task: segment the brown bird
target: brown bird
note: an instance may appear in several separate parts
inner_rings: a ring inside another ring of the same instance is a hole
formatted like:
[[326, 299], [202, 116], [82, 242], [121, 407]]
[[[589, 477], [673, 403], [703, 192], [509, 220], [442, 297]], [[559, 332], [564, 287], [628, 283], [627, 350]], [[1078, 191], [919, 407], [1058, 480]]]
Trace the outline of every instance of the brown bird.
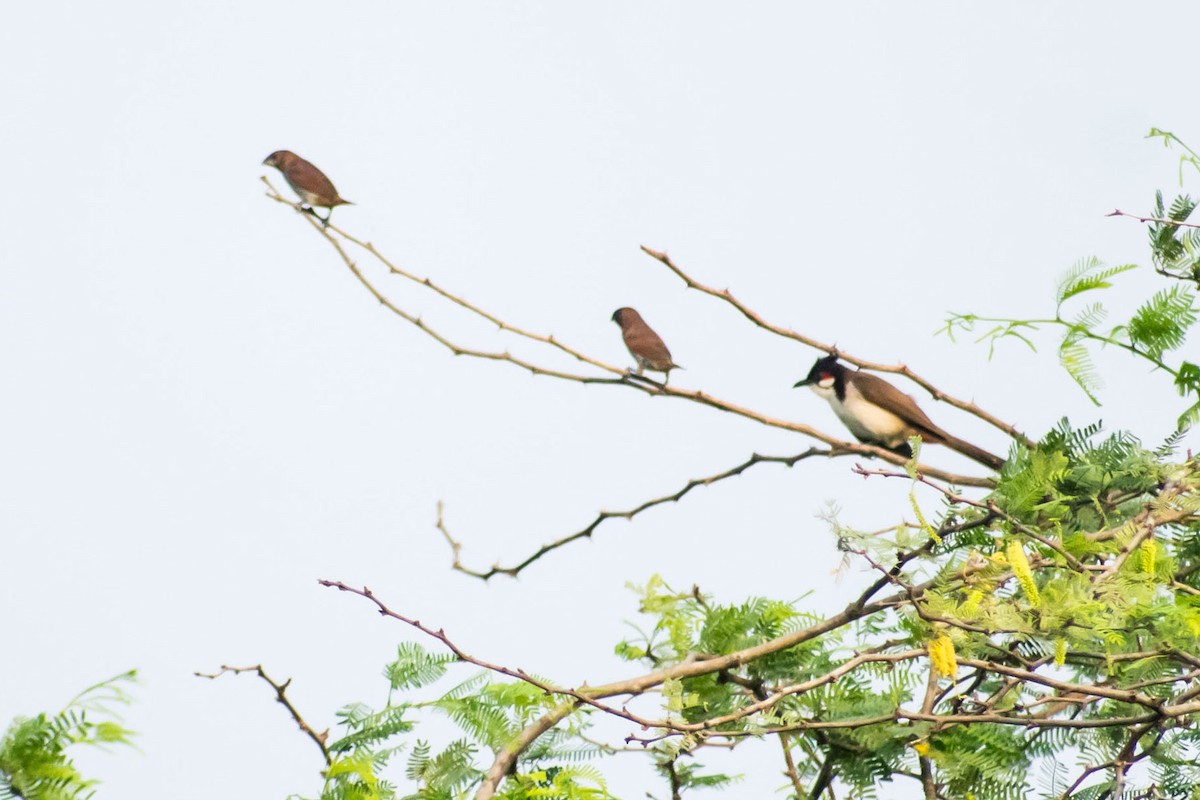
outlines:
[[304, 203], [312, 207], [324, 207], [328, 209], [328, 215], [322, 221], [327, 225], [335, 206], [354, 203], [341, 197], [328, 177], [320, 170], [312, 164], [289, 150], [279, 150], [270, 154], [262, 163], [267, 166], [277, 168], [291, 187]]
[[907, 440], [915, 434], [926, 444], [944, 445], [992, 469], [999, 469], [1005, 460], [972, 444], [952, 436], [936, 425], [917, 405], [915, 400], [881, 378], [866, 372], [849, 370], [839, 363], [835, 354], [817, 360], [806, 378], [796, 383], [794, 387], [807, 386], [830, 403], [835, 413], [859, 441], [880, 446], [910, 458], [912, 452]]
[[620, 326], [625, 344], [638, 365], [636, 373], [640, 377], [645, 369], [662, 372], [664, 376], [663, 385], [667, 384], [670, 370], [683, 368], [673, 362], [670, 352], [661, 338], [649, 327], [636, 310], [628, 307], [621, 307], [613, 313], [612, 320]]

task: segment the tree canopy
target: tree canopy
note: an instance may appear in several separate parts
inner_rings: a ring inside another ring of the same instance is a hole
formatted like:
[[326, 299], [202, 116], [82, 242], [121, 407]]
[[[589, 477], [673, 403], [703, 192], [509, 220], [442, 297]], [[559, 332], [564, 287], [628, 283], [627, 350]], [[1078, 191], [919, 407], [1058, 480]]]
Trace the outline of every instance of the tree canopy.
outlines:
[[[1176, 436], [1148, 444], [1117, 426], [1065, 417], [1048, 432], [1021, 431], [975, 402], [958, 398], [903, 364], [879, 364], [765, 318], [733, 293], [700, 282], [663, 251], [642, 247], [658, 264], [760, 330], [915, 386], [995, 427], [1012, 443], [999, 473], [956, 474], [925, 463], [931, 451], [914, 438], [911, 457], [766, 413], [704, 391], [670, 386], [602, 361], [550, 335], [529, 330], [392, 261], [374, 245], [320, 219], [267, 184], [270, 199], [292, 208], [381, 305], [458, 356], [499, 362], [547, 378], [628, 390], [694, 403], [809, 439], [804, 449], [785, 455], [752, 454], [743, 462], [624, 511], [600, 513], [587, 527], [489, 569], [472, 566], [443, 520], [437, 526], [453, 553], [453, 569], [474, 580], [514, 576], [541, 559], [571, 559], [571, 546], [613, 517], [629, 517], [760, 466], [826, 457], [859, 473], [872, 484], [900, 481], [910, 490], [887, 530], [856, 531], [831, 513], [826, 520], [847, 560], [870, 568], [855, 598], [834, 615], [815, 614], [800, 601], [761, 597], [720, 598], [652, 576], [634, 587], [638, 617], [633, 633], [613, 646], [631, 668], [625, 677], [595, 676], [573, 685], [488, 660], [452, 633], [408, 615], [382, 594], [329, 577], [321, 585], [352, 595], [417, 638], [399, 643], [375, 704], [351, 703], [337, 712], [335, 731], [319, 731], [263, 666], [227, 667], [206, 677], [247, 671], [260, 677], [320, 752], [321, 779], [297, 798], [610, 798], [604, 773], [612, 759], [649, 758], [663, 777], [648, 795], [675, 798], [736, 783], [737, 776], [705, 768], [705, 753], [764, 738], [777, 742], [787, 797], [814, 798], [891, 796], [890, 783], [924, 798], [1188, 798], [1200, 791], [1197, 722], [1200, 694], [1200, 462], [1176, 449], [1183, 431], [1200, 419], [1200, 367], [1180, 354], [1197, 317], [1195, 291], [1200, 282], [1200, 226], [1188, 222], [1197, 204], [1184, 193], [1168, 201], [1160, 191], [1146, 216], [1114, 210], [1147, 226], [1150, 264], [1162, 283], [1128, 318], [1112, 322], [1103, 300], [1136, 264], [1109, 265], [1089, 255], [1065, 270], [1043, 316], [1001, 318], [956, 312], [945, 321], [944, 334], [985, 343], [1001, 369], [1005, 342], [1057, 349], [1059, 363], [1098, 406], [1105, 390], [1091, 354], [1097, 346], [1118, 349], [1139, 369], [1138, 392], [1175, 392], [1181, 397]], [[86, 720], [69, 708], [62, 715], [14, 721], [0, 751], [0, 797], [77, 797], [88, 788], [62, 753], [67, 744], [125, 740], [128, 732]], [[391, 280], [417, 286], [510, 334], [520, 350], [484, 350], [428, 323], [389, 292]], [[1150, 132], [1180, 154], [1181, 178], [1200, 168], [1200, 157], [1169, 132]], [[597, 733], [598, 721], [616, 719], [627, 733], [615, 742]], [[458, 735], [425, 734], [430, 715], [450, 720]]]

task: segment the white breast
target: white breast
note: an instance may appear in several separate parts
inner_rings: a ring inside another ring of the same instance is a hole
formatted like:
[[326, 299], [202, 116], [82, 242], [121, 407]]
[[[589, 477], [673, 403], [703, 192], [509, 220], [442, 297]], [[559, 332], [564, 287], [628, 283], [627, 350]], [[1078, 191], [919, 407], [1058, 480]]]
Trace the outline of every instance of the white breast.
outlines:
[[304, 203], [311, 206], [322, 206], [321, 197], [309, 191], [293, 186], [294, 190]]
[[856, 438], [889, 447], [896, 447], [906, 442], [908, 433], [908, 426], [901, 418], [865, 400], [854, 387], [852, 383], [847, 383], [844, 401], [839, 401], [832, 387], [812, 386], [815, 392], [829, 401], [836, 414]]

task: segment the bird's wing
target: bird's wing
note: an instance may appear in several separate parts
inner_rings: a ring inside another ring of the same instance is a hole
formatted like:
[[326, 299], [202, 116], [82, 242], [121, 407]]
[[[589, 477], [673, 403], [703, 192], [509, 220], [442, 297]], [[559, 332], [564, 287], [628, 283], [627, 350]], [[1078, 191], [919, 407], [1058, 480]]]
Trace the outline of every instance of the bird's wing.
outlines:
[[853, 379], [855, 385], [862, 397], [869, 402], [887, 409], [921, 432], [925, 443], [939, 444], [950, 436], [934, 423], [919, 407], [913, 399], [888, 382], [869, 373], [859, 371], [855, 373]]
[[648, 326], [644, 324], [639, 326], [632, 326], [623, 333], [624, 341], [631, 352], [655, 364], [664, 365], [672, 364], [671, 354], [662, 339]]
[[294, 188], [302, 189], [329, 201], [340, 199], [336, 189], [330, 179], [319, 169], [310, 163], [302, 159], [298, 159], [285, 174]]

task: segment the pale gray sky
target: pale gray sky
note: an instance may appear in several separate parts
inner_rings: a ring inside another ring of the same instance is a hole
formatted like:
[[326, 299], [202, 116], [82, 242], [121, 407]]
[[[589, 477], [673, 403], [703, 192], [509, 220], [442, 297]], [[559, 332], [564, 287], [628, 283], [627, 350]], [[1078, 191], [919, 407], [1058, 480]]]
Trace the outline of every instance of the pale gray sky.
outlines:
[[[355, 205], [334, 218], [402, 263], [517, 321], [612, 361], [628, 360], [610, 315], [619, 305], [637, 306], [687, 368], [672, 380], [845, 435], [821, 399], [792, 389], [817, 354], [752, 330], [728, 308], [693, 293], [637, 248], [662, 247], [697, 277], [732, 291], [772, 319], [876, 361], [899, 361], [1037, 435], [1063, 414], [1161, 439], [1179, 410], [1166, 380], [1117, 355], [1100, 358], [1109, 386], [1097, 411], [1057, 367], [1054, 352], [1004, 348], [990, 365], [983, 348], [933, 337], [947, 310], [1035, 316], [1051, 311], [1054, 279], [1080, 256], [1147, 263], [1144, 228], [1102, 215], [1113, 208], [1148, 211], [1154, 188], [1176, 191], [1175, 155], [1141, 138], [1153, 124], [1200, 143], [1200, 117], [1187, 93], [1194, 70], [1195, 3], [648, 3], [28, 2], [10, 7], [0, 31], [0, 135], [7, 189], [0, 197], [0, 487], [0, 606], [7, 656], [0, 664], [0, 719], [56, 707], [85, 685], [133, 666], [145, 677], [127, 717], [145, 753], [87, 756], [104, 798], [278, 797], [318, 791], [318, 755], [255, 680], [198, 681], [191, 671], [260, 661], [279, 677], [294, 676], [293, 700], [320, 727], [347, 701], [383, 702], [381, 667], [410, 632], [380, 620], [365, 603], [317, 587], [318, 577], [369, 585], [394, 607], [445, 629], [470, 652], [571, 683], [633, 674], [610, 654], [637, 605], [623, 585], [658, 572], [683, 589], [695, 583], [725, 602], [759, 593], [831, 610], [862, 583], [862, 572], [831, 577], [840, 557], [818, 512], [835, 500], [848, 524], [868, 527], [894, 520], [905, 488], [854, 478], [851, 459], [759, 469], [628, 523], [614, 522], [513, 580], [483, 584], [449, 571], [449, 552], [432, 526], [438, 498], [473, 564], [513, 559], [588, 522], [600, 508], [623, 508], [760, 453], [798, 453], [807, 441], [681, 402], [533, 378], [506, 366], [456, 359], [375, 304], [302, 220], [263, 196], [261, 159], [274, 149], [291, 148], [323, 168]], [[397, 298], [483, 346], [503, 341], [422, 299], [411, 285], [388, 284]], [[1002, 439], [969, 417], [925, 397], [922, 405], [946, 428], [1000, 451]], [[767, 796], [781, 781], [774, 751], [741, 762], [752, 774], [737, 796]], [[1126, 277], [1109, 300], [1126, 310], [1157, 285], [1149, 270]], [[630, 798], [661, 789], [640, 771], [613, 766], [614, 788]], [[928, 461], [967, 470], [970, 463], [934, 448]]]

